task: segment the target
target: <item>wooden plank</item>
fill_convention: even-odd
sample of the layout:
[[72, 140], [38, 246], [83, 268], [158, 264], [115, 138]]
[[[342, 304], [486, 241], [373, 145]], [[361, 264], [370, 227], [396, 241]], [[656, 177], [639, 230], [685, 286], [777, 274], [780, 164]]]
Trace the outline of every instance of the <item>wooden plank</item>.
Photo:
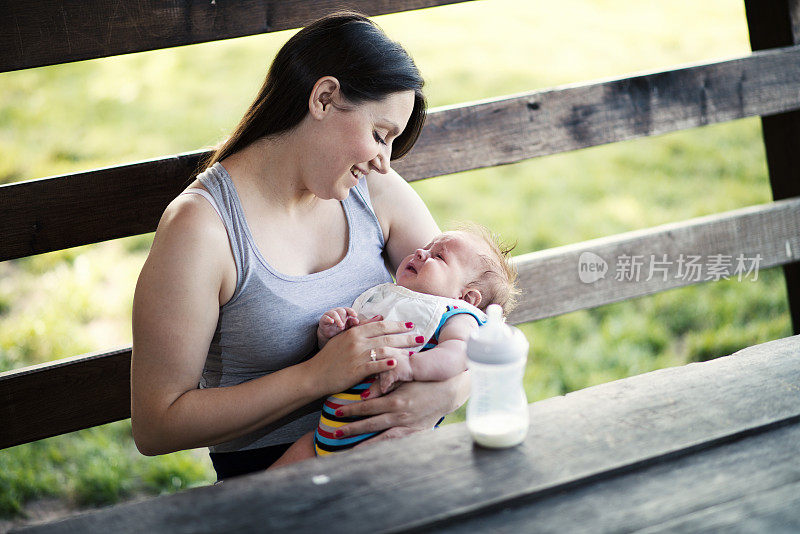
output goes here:
[[190, 153], [167, 158], [69, 175], [33, 180], [17, 184], [0, 185], [0, 222], [3, 238], [0, 242], [0, 261], [154, 231], [166, 206], [185, 186], [197, 167], [200, 154]]
[[461, 2], [465, 0], [215, 0], [202, 2], [173, 0], [162, 0], [147, 2], [121, 2], [113, 0], [26, 0], [6, 3], [0, 18], [0, 72], [177, 46], [271, 32], [300, 27], [330, 12], [342, 9], [355, 9], [372, 16]]
[[130, 347], [106, 353], [80, 356], [0, 374], [0, 449], [130, 417]]
[[113, 530], [117, 532], [209, 532], [249, 530], [274, 531], [304, 531], [324, 525], [334, 532], [394, 532], [452, 523], [486, 509], [499, 510], [521, 501], [572, 490], [593, 482], [653, 466], [800, 421], [800, 405], [796, 402], [800, 380], [800, 336], [748, 348], [730, 357], [663, 370], [604, 384], [530, 405], [532, 426], [523, 445], [508, 450], [487, 450], [473, 446], [463, 423], [426, 433], [264, 473], [253, 474], [213, 486], [85, 514], [29, 530], [33, 532], [77, 532]]
[[474, 104], [441, 109], [439, 113], [431, 113], [418, 143], [408, 157], [395, 165], [401, 175], [414, 179], [515, 162], [530, 158], [748, 117], [800, 109], [800, 46], [759, 53], [736, 59], [591, 83], [532, 92]]
[[[647, 529], [647, 533], [666, 532], [730, 532], [775, 533], [779, 532], [792, 533], [800, 532], [800, 519], [797, 512], [800, 508], [800, 482], [783, 486], [748, 496], [739, 500], [719, 504], [711, 508]], [[750, 450], [751, 454], [758, 454], [758, 450]]]
[[[792, 111], [762, 117], [762, 134], [764, 139], [772, 193], [775, 200], [800, 196], [800, 115], [800, 111]], [[779, 0], [772, 2], [760, 2], [753, 0], [746, 0], [745, 4], [752, 50], [760, 50], [800, 44], [800, 0]], [[784, 267], [788, 298], [794, 333], [800, 333], [800, 266], [793, 264]]]
[[591, 532], [707, 532], [713, 528], [725, 527], [748, 532], [779, 532], [788, 525], [800, 530], [800, 472], [786, 468], [795, 464], [800, 450], [800, 424], [783, 426], [658, 464], [583, 485], [573, 490], [515, 502], [498, 510], [483, 510], [471, 517], [459, 518], [446, 524], [429, 525], [422, 531], [439, 533], [526, 532], [534, 524], [536, 533]]
[[[800, 199], [789, 199], [768, 204], [741, 209], [531, 253], [515, 258], [519, 273], [519, 285], [524, 292], [517, 307], [508, 319], [516, 324], [647, 295], [666, 290], [720, 278], [724, 272], [741, 283], [754, 283], [757, 272], [746, 273], [757, 264], [759, 270], [800, 260]], [[590, 264], [608, 268], [601, 279], [599, 271], [590, 271]], [[740, 255], [742, 269], [737, 272]]]
[[[432, 110], [417, 147], [395, 166], [408, 181], [488, 166], [515, 162], [528, 158], [748, 116], [779, 112], [800, 107], [800, 46], [789, 49], [763, 52], [735, 60], [571, 87], [529, 93], [519, 96]], [[0, 261], [155, 230], [160, 214], [190, 177], [203, 153], [199, 152], [66, 176], [0, 186], [0, 220], [4, 231], [0, 243]]]

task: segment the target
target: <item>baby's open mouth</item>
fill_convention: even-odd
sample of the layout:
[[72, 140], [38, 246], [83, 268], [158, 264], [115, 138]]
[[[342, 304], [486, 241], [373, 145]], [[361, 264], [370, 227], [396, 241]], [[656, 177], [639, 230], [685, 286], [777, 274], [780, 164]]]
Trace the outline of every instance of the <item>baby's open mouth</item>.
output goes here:
[[364, 174], [358, 169], [354, 166], [352, 166], [350, 171], [352, 176], [358, 180], [360, 181], [362, 177], [363, 178]]
[[417, 270], [415, 269], [411, 263], [409, 263], [406, 268], [406, 270], [409, 270], [416, 274], [417, 274]]

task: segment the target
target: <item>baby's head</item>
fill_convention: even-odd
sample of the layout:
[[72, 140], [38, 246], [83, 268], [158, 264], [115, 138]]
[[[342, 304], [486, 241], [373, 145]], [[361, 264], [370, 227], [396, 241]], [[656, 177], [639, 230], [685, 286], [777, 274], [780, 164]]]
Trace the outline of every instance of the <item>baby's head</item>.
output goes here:
[[403, 259], [396, 274], [397, 284], [414, 291], [463, 300], [483, 310], [490, 304], [500, 304], [505, 314], [514, 307], [519, 292], [515, 286], [516, 270], [510, 262], [510, 252], [513, 248], [504, 245], [484, 227], [476, 224], [462, 225], [459, 230], [442, 233], [426, 246]]

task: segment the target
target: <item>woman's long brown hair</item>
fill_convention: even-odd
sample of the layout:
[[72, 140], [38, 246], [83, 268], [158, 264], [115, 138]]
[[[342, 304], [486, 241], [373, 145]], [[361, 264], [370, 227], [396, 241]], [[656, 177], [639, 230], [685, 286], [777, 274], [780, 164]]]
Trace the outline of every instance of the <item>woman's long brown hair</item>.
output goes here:
[[424, 82], [414, 62], [402, 46], [388, 38], [376, 24], [363, 15], [353, 12], [338, 12], [317, 20], [304, 28], [287, 41], [277, 54], [257, 96], [229, 138], [201, 163], [201, 171], [219, 161], [241, 150], [260, 138], [275, 136], [290, 130], [300, 123], [308, 111], [308, 99], [315, 83], [324, 76], [332, 76], [338, 79], [342, 95], [351, 105], [365, 101], [379, 101], [391, 93], [410, 90], [414, 91], [414, 104], [412, 114], [404, 131], [393, 142], [391, 159], [397, 159], [408, 153], [419, 136], [426, 116], [426, 103], [422, 90]]

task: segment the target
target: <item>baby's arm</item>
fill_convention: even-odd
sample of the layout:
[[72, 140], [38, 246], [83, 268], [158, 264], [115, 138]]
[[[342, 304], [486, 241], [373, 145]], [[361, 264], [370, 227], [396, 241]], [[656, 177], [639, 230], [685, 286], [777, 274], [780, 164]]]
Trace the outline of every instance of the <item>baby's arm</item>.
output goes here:
[[474, 317], [466, 313], [462, 313], [452, 317], [443, 325], [439, 335], [439, 343], [433, 348], [423, 353], [417, 353], [409, 356], [407, 365], [404, 357], [398, 358], [398, 363], [396, 367], [380, 374], [381, 392], [385, 393], [391, 389], [396, 382], [409, 381], [437, 381], [446, 380], [455, 376], [466, 369], [466, 342], [470, 334], [478, 325]]
[[321, 350], [331, 338], [345, 330], [351, 327], [359, 324], [359, 319], [355, 311], [351, 308], [335, 308], [324, 313], [320, 320], [317, 332], [318, 346]]

